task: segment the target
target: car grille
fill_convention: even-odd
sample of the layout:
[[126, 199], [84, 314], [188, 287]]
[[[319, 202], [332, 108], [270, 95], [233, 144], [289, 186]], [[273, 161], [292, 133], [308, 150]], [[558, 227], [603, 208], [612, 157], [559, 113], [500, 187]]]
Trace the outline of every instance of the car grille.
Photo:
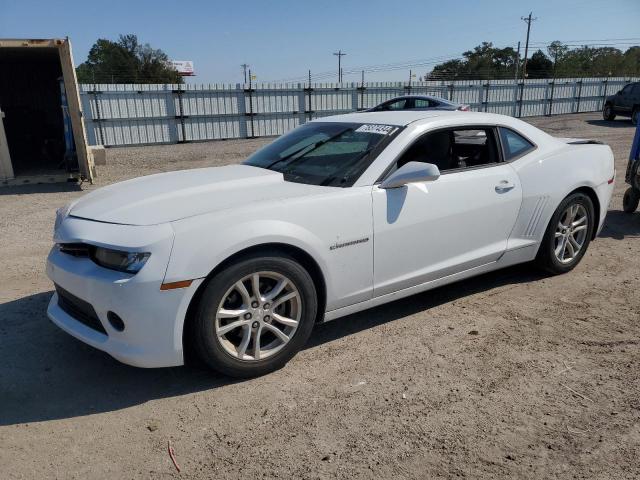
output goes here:
[[100, 321], [92, 305], [85, 301], [73, 295], [56, 284], [55, 288], [58, 295], [58, 304], [61, 309], [76, 320], [90, 328], [99, 332], [105, 335], [108, 335]]
[[75, 257], [82, 257], [87, 258], [90, 256], [90, 252], [91, 246], [86, 244], [80, 243], [59, 243], [58, 246], [59, 251], [63, 253], [71, 255]]

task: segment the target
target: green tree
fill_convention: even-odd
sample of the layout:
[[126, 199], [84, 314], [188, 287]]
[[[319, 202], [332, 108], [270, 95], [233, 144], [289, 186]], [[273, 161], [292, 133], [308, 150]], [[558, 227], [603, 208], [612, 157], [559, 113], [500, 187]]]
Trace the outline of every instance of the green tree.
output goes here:
[[559, 61], [561, 62], [568, 51], [569, 47], [559, 41], [554, 41], [547, 47], [547, 51], [553, 63], [552, 76], [554, 78], [556, 77], [557, 69], [557, 65]]
[[623, 56], [623, 68], [626, 73], [636, 72], [636, 73], [640, 72], [640, 46], [633, 46], [626, 51]]
[[553, 69], [553, 62], [546, 56], [542, 50], [537, 50], [527, 62], [527, 78], [547, 78], [551, 77]]
[[161, 50], [152, 48], [149, 44], [140, 44], [136, 35], [121, 35], [116, 42], [106, 39], [98, 39], [91, 49], [85, 62], [78, 66], [76, 70], [79, 83], [182, 83], [182, 77], [169, 65], [167, 55]]
[[515, 70], [516, 52], [512, 47], [508, 47], [501, 49], [495, 48], [491, 42], [484, 42], [471, 50], [467, 51], [462, 54], [464, 59], [451, 60], [442, 64], [435, 66], [432, 71], [427, 76], [427, 78], [434, 79], [480, 79], [505, 78], [513, 76]]
[[[632, 46], [625, 52], [613, 47], [597, 47], [585, 46], [572, 49], [558, 41], [554, 41], [547, 48], [548, 55], [541, 50], [536, 51], [529, 60], [527, 66], [528, 78], [575, 77], [629, 76], [640, 76], [640, 46]], [[432, 71], [424, 77], [428, 79], [458, 80], [463, 79], [492, 79], [513, 78], [516, 70], [516, 52], [511, 46], [503, 49], [495, 48], [491, 42], [484, 42], [471, 50], [464, 52], [461, 59], [450, 60], [435, 66]], [[520, 67], [524, 63], [520, 60]]]

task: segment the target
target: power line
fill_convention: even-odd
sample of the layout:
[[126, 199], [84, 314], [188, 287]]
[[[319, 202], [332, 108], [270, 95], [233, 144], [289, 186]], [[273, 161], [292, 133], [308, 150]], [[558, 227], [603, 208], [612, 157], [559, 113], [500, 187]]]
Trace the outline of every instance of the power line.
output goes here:
[[[359, 75], [363, 72], [368, 73], [375, 73], [426, 67], [454, 60], [462, 60], [466, 58], [461, 55], [443, 55], [429, 58], [390, 63], [361, 66], [342, 70], [341, 80], [343, 80], [345, 75]], [[311, 79], [316, 81], [327, 79], [335, 75], [335, 71], [326, 71], [313, 74]], [[308, 81], [308, 76], [293, 77], [271, 80], [274, 82], [285, 82]], [[575, 46], [576, 47], [595, 47], [603, 44], [599, 43], [585, 44], [566, 44], [562, 44], [569, 47]], [[535, 46], [539, 48], [548, 46], [553, 42], [530, 42], [529, 46]], [[517, 45], [505, 45], [501, 46], [493, 46], [497, 49], [512, 48], [517, 49]], [[638, 43], [631, 43], [625, 44], [619, 43], [608, 46], [636, 45]], [[626, 39], [610, 39], [613, 40], [628, 40]]]

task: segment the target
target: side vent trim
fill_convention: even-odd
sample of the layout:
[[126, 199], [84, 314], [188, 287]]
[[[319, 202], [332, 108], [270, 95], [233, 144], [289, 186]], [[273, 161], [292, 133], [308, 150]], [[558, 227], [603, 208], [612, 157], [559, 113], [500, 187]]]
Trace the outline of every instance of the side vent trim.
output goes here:
[[549, 196], [543, 196], [538, 198], [535, 205], [530, 219], [528, 223], [523, 236], [526, 237], [533, 237], [537, 229], [538, 225], [543, 213], [549, 199]]

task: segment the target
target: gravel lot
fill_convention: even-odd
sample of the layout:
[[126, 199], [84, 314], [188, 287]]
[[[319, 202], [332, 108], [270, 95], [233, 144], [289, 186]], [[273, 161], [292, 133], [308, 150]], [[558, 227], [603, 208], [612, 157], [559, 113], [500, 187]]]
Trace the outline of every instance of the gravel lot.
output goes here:
[[[108, 166], [98, 167], [97, 185], [76, 189], [51, 185], [0, 189], [0, 246], [3, 258], [0, 279], [0, 477], [5, 478], [442, 478], [572, 478], [627, 479], [640, 478], [640, 216], [621, 213], [624, 171], [634, 130], [628, 121], [602, 122], [596, 113], [531, 119], [532, 123], [557, 136], [598, 138], [613, 146], [619, 176], [606, 227], [578, 267], [568, 275], [549, 278], [526, 266], [493, 273], [409, 298], [317, 327], [309, 346], [280, 371], [258, 379], [236, 382], [193, 367], [145, 370], [126, 366], [64, 334], [46, 319], [45, 310], [52, 288], [43, 271], [56, 208], [88, 190], [127, 178], [164, 171], [238, 162], [268, 140], [231, 141], [169, 146], [108, 149]], [[182, 472], [177, 474], [166, 450], [170, 439]]]

